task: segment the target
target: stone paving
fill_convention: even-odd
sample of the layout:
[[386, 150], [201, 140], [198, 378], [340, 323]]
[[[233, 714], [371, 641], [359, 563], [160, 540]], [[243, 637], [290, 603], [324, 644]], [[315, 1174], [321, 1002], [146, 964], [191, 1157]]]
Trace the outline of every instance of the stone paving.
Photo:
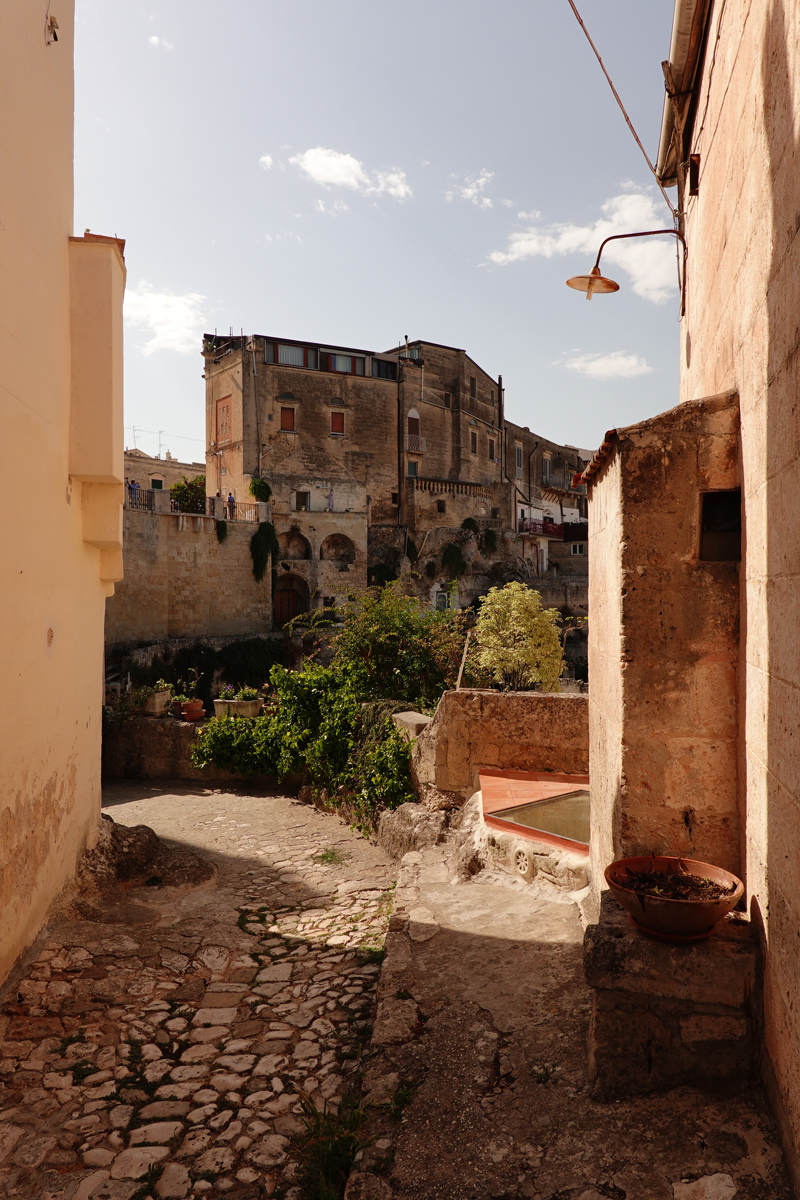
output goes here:
[[215, 883], [195, 889], [142, 888], [129, 894], [128, 923], [82, 920], [57, 921], [40, 937], [23, 974], [4, 993], [0, 1007], [0, 1195], [25, 1200], [141, 1200], [224, 1195], [237, 1200], [266, 1196], [299, 1197], [289, 1139], [302, 1129], [300, 1099], [335, 1108], [352, 1084], [372, 1019], [379, 956], [391, 909], [393, 872], [384, 855], [337, 820], [285, 797], [232, 795], [120, 783], [107, 790], [105, 811], [126, 825], [146, 824], [211, 858], [219, 873]]

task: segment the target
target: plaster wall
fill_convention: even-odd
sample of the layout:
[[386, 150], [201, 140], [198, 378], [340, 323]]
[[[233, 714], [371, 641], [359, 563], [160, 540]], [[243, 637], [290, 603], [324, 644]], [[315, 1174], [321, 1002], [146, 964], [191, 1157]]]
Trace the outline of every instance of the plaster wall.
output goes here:
[[[94, 841], [100, 810], [100, 725], [103, 678], [102, 624], [105, 598], [121, 574], [122, 426], [122, 297], [125, 274], [120, 242], [89, 237], [71, 241], [73, 213], [73, 4], [67, 0], [58, 6], [59, 41], [46, 45], [43, 8], [29, 4], [0, 5], [0, 403], [6, 444], [13, 448], [0, 479], [0, 493], [6, 520], [0, 588], [0, 656], [5, 674], [0, 704], [0, 981], [40, 929], [50, 905], [73, 875], [82, 849]], [[36, 486], [31, 486], [32, 463], [36, 463]]]
[[106, 604], [106, 644], [110, 647], [196, 636], [254, 636], [272, 629], [270, 570], [258, 584], [253, 577], [249, 542], [258, 525], [248, 522], [228, 522], [225, 542], [218, 542], [215, 520], [201, 516], [151, 513], [127, 509], [124, 513], [125, 577]]
[[432, 787], [439, 791], [460, 793], [466, 800], [479, 786], [478, 770], [483, 767], [525, 771], [547, 771], [584, 774], [589, 770], [589, 737], [587, 696], [529, 693], [504, 693], [480, 689], [462, 689], [444, 693], [439, 702], [434, 719], [419, 736], [412, 751], [412, 773], [418, 788]]
[[800, 917], [800, 778], [797, 729], [800, 722], [800, 587], [800, 536], [797, 499], [800, 480], [800, 363], [797, 314], [800, 307], [800, 245], [797, 188], [800, 153], [800, 9], [786, 0], [754, 0], [714, 7], [699, 97], [692, 151], [701, 154], [700, 193], [688, 201], [687, 236], [689, 252], [687, 311], [682, 325], [681, 397], [685, 400], [735, 387], [739, 391], [741, 412], [741, 469], [746, 548], [742, 576], [742, 646], [740, 714], [740, 765], [746, 796], [743, 863], [751, 908], [763, 927], [765, 1039], [770, 1077], [796, 1180], [800, 1183], [800, 983], [795, 963]]

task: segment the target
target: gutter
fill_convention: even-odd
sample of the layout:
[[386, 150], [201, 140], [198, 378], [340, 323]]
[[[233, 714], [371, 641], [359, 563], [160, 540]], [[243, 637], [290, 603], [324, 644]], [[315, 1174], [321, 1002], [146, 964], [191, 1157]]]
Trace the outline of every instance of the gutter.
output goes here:
[[675, 0], [672, 34], [668, 61], [675, 87], [674, 95], [665, 95], [656, 168], [656, 176], [666, 188], [678, 184], [678, 168], [685, 148], [678, 145], [675, 117], [675, 103], [679, 104], [684, 131], [691, 128], [696, 97], [695, 92], [705, 44], [705, 34], [712, 0]]

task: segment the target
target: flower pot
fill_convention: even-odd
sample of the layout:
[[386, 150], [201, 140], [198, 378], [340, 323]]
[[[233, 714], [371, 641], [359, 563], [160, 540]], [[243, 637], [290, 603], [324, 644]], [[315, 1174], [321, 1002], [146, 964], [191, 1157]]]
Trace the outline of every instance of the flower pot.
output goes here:
[[[667, 940], [690, 941], [709, 936], [718, 922], [735, 907], [744, 892], [744, 885], [738, 877], [719, 867], [701, 861], [670, 856], [642, 856], [615, 861], [606, 868], [605, 877], [612, 893], [641, 931]], [[724, 895], [713, 899], [677, 899], [666, 896], [644, 895], [634, 890], [638, 881], [635, 874], [652, 871], [672, 876], [689, 873], [729, 889]]]
[[195, 699], [185, 702], [182, 707], [183, 716], [186, 721], [196, 721], [201, 719], [205, 715], [202, 700]]
[[214, 699], [215, 717], [234, 716], [253, 718], [259, 715], [263, 704], [260, 698], [252, 700], [232, 700]]
[[152, 694], [148, 697], [143, 710], [145, 713], [158, 716], [166, 712], [169, 706], [171, 694], [167, 689], [166, 691], [156, 692]]
[[172, 700], [172, 709], [174, 717], [181, 719], [182, 716], [183, 702], [179, 700]]

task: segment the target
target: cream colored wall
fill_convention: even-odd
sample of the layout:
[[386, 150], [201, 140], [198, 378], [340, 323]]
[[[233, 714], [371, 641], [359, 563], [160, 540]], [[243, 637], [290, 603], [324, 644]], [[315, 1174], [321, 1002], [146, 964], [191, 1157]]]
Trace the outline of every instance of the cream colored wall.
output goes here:
[[7, 456], [0, 483], [0, 503], [4, 512], [3, 569], [0, 579], [0, 659], [3, 665], [0, 717], [0, 980], [40, 928], [49, 905], [73, 873], [81, 848], [93, 838], [99, 815], [104, 602], [115, 578], [120, 578], [122, 446], [121, 302], [125, 275], [119, 247], [109, 242], [72, 242], [73, 74], [73, 4], [64, 0], [58, 5], [59, 41], [45, 46], [45, 6], [28, 3], [0, 4], [0, 405]]
[[682, 325], [681, 398], [687, 400], [731, 389], [739, 391], [741, 414], [741, 470], [746, 530], [742, 585], [742, 689], [740, 696], [741, 763], [746, 798], [745, 869], [751, 909], [763, 925], [765, 1036], [773, 1087], [796, 1179], [800, 1183], [800, 981], [797, 969], [797, 946], [800, 929], [800, 637], [800, 531], [798, 517], [800, 486], [800, 430], [798, 336], [800, 305], [800, 255], [798, 181], [800, 166], [800, 7], [785, 0], [734, 0], [714, 6], [693, 150], [701, 154], [700, 194], [689, 202], [688, 236], [689, 258], [687, 314]]

